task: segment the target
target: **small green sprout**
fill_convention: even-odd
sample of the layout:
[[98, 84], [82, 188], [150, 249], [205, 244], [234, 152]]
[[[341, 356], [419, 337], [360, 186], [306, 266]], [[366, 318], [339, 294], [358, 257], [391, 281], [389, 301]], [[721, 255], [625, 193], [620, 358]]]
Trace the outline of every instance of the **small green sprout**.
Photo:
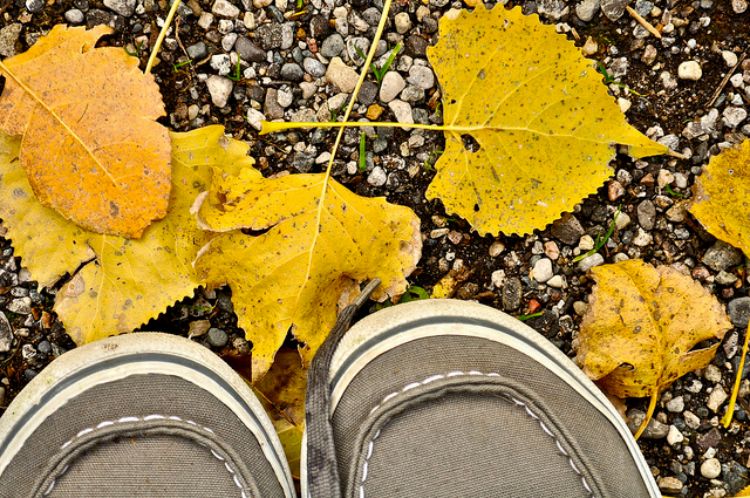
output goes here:
[[175, 72], [177, 72], [182, 68], [186, 66], [192, 65], [192, 59], [188, 59], [188, 60], [180, 62], [173, 64], [173, 68]]
[[296, 4], [295, 5], [297, 10], [299, 10], [303, 8], [304, 6], [304, 0], [296, 0]]
[[404, 303], [418, 300], [422, 300], [429, 299], [429, 295], [427, 291], [422, 287], [414, 285], [410, 285], [407, 289], [405, 293], [401, 296], [400, 303]]
[[237, 58], [237, 62], [235, 66], [235, 70], [233, 74], [226, 76], [231, 80], [237, 82], [239, 82], [242, 78], [240, 60], [239, 55]]
[[[373, 61], [370, 65], [370, 68], [376, 79], [379, 85], [382, 84], [383, 78], [390, 68], [399, 52], [402, 50], [403, 46], [400, 41], [391, 51], [388, 57], [384, 63], [379, 69]], [[354, 50], [361, 59], [365, 60], [368, 58], [361, 49], [355, 45]]]
[[633, 94], [640, 97], [644, 97], [644, 95], [638, 92], [631, 88], [627, 85], [621, 82], [615, 80], [615, 78], [610, 75], [606, 69], [606, 67], [602, 62], [597, 62], [596, 71], [603, 75], [604, 79], [604, 83], [608, 85], [613, 84], [620, 88], [624, 89]]
[[579, 255], [572, 260], [573, 263], [580, 261], [598, 252], [607, 242], [611, 237], [614, 232], [616, 225], [616, 221], [621, 211], [621, 206], [619, 206], [614, 214], [613, 218], [609, 225], [607, 232], [602, 236], [600, 235], [596, 237], [594, 248], [593, 248], [585, 253]]
[[359, 172], [363, 172], [367, 170], [366, 149], [366, 134], [363, 132], [361, 132], [359, 142], [359, 159], [358, 168]]
[[526, 314], [518, 316], [517, 319], [521, 321], [525, 321], [543, 316], [544, 312], [540, 311], [535, 313], [530, 314]]
[[679, 198], [685, 198], [685, 194], [678, 192], [674, 191], [671, 186], [668, 183], [664, 188], [665, 192], [672, 197]]
[[445, 151], [441, 150], [435, 150], [431, 151], [427, 159], [423, 162], [422, 166], [425, 171], [430, 172], [436, 171], [434, 166], [439, 156]]

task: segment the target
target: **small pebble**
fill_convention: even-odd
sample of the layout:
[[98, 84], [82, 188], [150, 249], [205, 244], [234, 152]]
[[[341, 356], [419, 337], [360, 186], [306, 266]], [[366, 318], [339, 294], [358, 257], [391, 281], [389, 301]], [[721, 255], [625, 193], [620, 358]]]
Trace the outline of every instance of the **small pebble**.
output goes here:
[[687, 80], [696, 81], [700, 80], [702, 76], [702, 71], [701, 67], [699, 63], [695, 61], [686, 61], [681, 63], [678, 67], [678, 77], [683, 80]]
[[598, 253], [594, 253], [578, 262], [578, 270], [581, 272], [585, 272], [594, 267], [600, 265], [604, 263], [604, 259], [602, 255]]
[[540, 283], [544, 283], [551, 279], [554, 274], [551, 260], [545, 258], [541, 258], [535, 263], [533, 268], [531, 272], [531, 277], [535, 280]]
[[674, 425], [670, 425], [668, 433], [666, 437], [668, 444], [672, 446], [676, 445], [684, 441], [684, 436]]
[[728, 398], [728, 394], [726, 393], [721, 385], [716, 385], [711, 393], [708, 398], [706, 405], [711, 410], [715, 413], [717, 413], [722, 405], [726, 400]]
[[225, 346], [228, 341], [228, 337], [227, 333], [223, 329], [213, 327], [208, 330], [207, 339], [208, 343], [213, 347], [219, 348]]
[[709, 458], [701, 464], [700, 469], [701, 475], [706, 478], [711, 479], [717, 478], [721, 473], [721, 464], [719, 460], [715, 458]]

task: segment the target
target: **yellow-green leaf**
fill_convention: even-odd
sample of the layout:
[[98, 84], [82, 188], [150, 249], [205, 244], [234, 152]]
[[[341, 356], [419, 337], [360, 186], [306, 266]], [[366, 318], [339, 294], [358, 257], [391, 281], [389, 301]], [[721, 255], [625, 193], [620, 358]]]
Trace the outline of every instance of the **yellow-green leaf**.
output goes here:
[[[301, 174], [265, 179], [255, 169], [244, 169], [240, 175], [214, 179], [208, 198], [199, 210], [199, 221], [208, 229], [224, 233], [211, 241], [201, 252], [195, 264], [200, 276], [210, 285], [230, 284], [240, 325], [253, 345], [253, 379], [259, 379], [268, 369], [290, 330], [304, 345], [301, 350], [304, 361], [309, 361], [335, 323], [338, 303], [359, 292], [359, 282], [378, 278], [383, 282], [375, 297], [381, 299], [403, 293], [407, 285], [405, 277], [414, 269], [421, 253], [421, 239], [418, 218], [409, 208], [389, 204], [382, 198], [365, 198], [357, 196], [324, 174]], [[240, 229], [268, 230], [260, 235], [245, 234]]]
[[[622, 398], [651, 396], [652, 400], [651, 412], [660, 392], [678, 378], [691, 371], [705, 367], [713, 358], [723, 336], [732, 326], [722, 306], [715, 297], [690, 277], [668, 266], [653, 267], [640, 260], [627, 260], [619, 263], [597, 267], [592, 270], [596, 285], [589, 300], [589, 306], [582, 322], [578, 340], [577, 360], [586, 374], [606, 392]], [[706, 340], [715, 340], [709, 347], [694, 349], [696, 345]]]
[[165, 114], [159, 89], [152, 75], [140, 72], [137, 60], [118, 47], [95, 47], [98, 40], [113, 30], [105, 26], [97, 26], [89, 31], [82, 27], [70, 28], [58, 24], [26, 52], [0, 62], [0, 73], [6, 77], [5, 88], [0, 97], [0, 131], [15, 136], [22, 136], [20, 159], [37, 198], [45, 205], [53, 208], [64, 217], [91, 231], [137, 238], [152, 221], [164, 217], [170, 197], [170, 138], [167, 129], [155, 120]]
[[288, 460], [292, 474], [295, 479], [300, 479], [300, 462], [302, 442], [305, 424], [305, 410], [304, 406], [307, 383], [307, 370], [303, 367], [299, 354], [291, 349], [281, 349], [277, 354], [274, 362], [268, 373], [253, 386], [273, 423], [281, 442]]
[[245, 144], [225, 138], [221, 126], [213, 126], [186, 133], [172, 133], [173, 182], [170, 207], [166, 217], [148, 227], [140, 240], [135, 240], [85, 231], [36, 201], [18, 159], [18, 141], [0, 134], [0, 215], [22, 263], [43, 286], [51, 285], [67, 272], [75, 275], [57, 294], [55, 308], [68, 332], [77, 344], [83, 344], [112, 334], [129, 332], [159, 314], [176, 301], [192, 293], [199, 284], [191, 264], [199, 248], [212, 237], [198, 228], [190, 209], [197, 195], [208, 188], [214, 166], [233, 172], [252, 164]]
[[694, 200], [688, 209], [711, 234], [729, 244], [739, 248], [750, 257], [750, 140], [746, 140], [738, 147], [725, 150], [712, 158], [696, 181], [694, 189]]
[[[569, 211], [586, 196], [596, 191], [611, 174], [608, 163], [615, 155], [614, 144], [628, 145], [631, 156], [638, 157], [666, 153], [666, 147], [651, 141], [627, 123], [590, 60], [584, 58], [572, 43], [556, 33], [554, 26], [541, 24], [536, 15], [524, 16], [520, 7], [509, 10], [497, 5], [490, 10], [479, 6], [473, 12], [465, 11], [441, 19], [439, 42], [428, 50], [428, 57], [442, 86], [446, 147], [436, 166], [438, 172], [427, 192], [427, 198], [441, 198], [448, 212], [462, 216], [481, 234], [513, 233], [524, 234], [544, 227], [565, 211]], [[470, 135], [476, 142], [475, 146], [465, 144], [465, 135]]]

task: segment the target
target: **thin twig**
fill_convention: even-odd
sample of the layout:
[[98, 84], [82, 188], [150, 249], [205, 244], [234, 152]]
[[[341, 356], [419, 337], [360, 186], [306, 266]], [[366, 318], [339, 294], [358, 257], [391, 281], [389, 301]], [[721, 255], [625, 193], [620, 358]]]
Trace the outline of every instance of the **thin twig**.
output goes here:
[[181, 0], [174, 0], [172, 5], [164, 22], [164, 24], [158, 36], [147, 63], [144, 73], [149, 74], [152, 69], [161, 46], [174, 17], [181, 3]]
[[746, 54], [743, 53], [736, 64], [727, 73], [715, 91], [707, 105], [708, 108], [712, 107], [715, 102], [734, 73], [741, 65], [746, 58]]
[[629, 14], [650, 33], [656, 37], [656, 38], [661, 39], [662, 37], [661, 33], [650, 23], [645, 19], [636, 11], [630, 6], [626, 6], [626, 9]]

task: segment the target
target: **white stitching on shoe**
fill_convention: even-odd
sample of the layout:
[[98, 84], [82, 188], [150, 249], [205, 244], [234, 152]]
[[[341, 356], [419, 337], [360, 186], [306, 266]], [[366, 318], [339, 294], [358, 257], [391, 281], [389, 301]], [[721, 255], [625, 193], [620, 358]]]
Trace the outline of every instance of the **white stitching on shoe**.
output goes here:
[[583, 486], [592, 498], [594, 496], [593, 492], [588, 484], [586, 479], [576, 466], [572, 458], [563, 448], [559, 440], [535, 414], [530, 409], [525, 403], [515, 398], [511, 397], [512, 400], [516, 405], [524, 407], [527, 414], [537, 421], [544, 432], [554, 440], [558, 449], [563, 455], [567, 457], [569, 465], [575, 473], [579, 476]]
[[[443, 379], [456, 377], [464, 375], [471, 376], [500, 377], [499, 373], [492, 372], [488, 373], [484, 373], [474, 370], [467, 372], [457, 371], [453, 371], [446, 374], [437, 374], [426, 378], [420, 382], [414, 382], [406, 385], [399, 391], [393, 392], [387, 395], [374, 407], [370, 410], [369, 414], [372, 414], [382, 407], [385, 403], [399, 395], [422, 385], [426, 385], [432, 382]], [[574, 472], [580, 477], [583, 486], [592, 498], [594, 497], [593, 492], [584, 477], [575, 465], [571, 456], [564, 449], [558, 439], [530, 408], [524, 402], [512, 397], [510, 399], [518, 406], [522, 406], [527, 414], [534, 420], [538, 422], [542, 430], [553, 439], [558, 449], [568, 460], [569, 464]], [[368, 475], [369, 466], [369, 462], [374, 450], [374, 444], [380, 435], [383, 427], [389, 422], [386, 420], [379, 430], [374, 434], [367, 447], [367, 452], [363, 463], [359, 488], [359, 498], [365, 498], [364, 486]]]
[[[86, 428], [78, 432], [75, 436], [64, 443], [60, 446], [60, 450], [63, 450], [75, 442], [76, 439], [93, 432], [116, 424], [129, 423], [143, 421], [164, 420], [166, 419], [174, 421], [183, 422], [202, 429], [211, 434], [216, 434], [213, 430], [207, 427], [202, 426], [191, 420], [172, 415], [167, 417], [159, 414], [151, 414], [141, 418], [133, 416], [122, 417], [116, 420], [105, 420], [93, 427]], [[240, 498], [248, 498], [236, 472], [223, 457], [212, 449], [208, 448], [212, 455], [218, 460], [223, 462], [225, 467], [232, 477], [232, 480], [240, 491]], [[42, 496], [47, 496], [53, 491], [58, 479], [66, 473], [69, 467], [67, 464], [51, 482], [47, 489], [44, 492]]]

